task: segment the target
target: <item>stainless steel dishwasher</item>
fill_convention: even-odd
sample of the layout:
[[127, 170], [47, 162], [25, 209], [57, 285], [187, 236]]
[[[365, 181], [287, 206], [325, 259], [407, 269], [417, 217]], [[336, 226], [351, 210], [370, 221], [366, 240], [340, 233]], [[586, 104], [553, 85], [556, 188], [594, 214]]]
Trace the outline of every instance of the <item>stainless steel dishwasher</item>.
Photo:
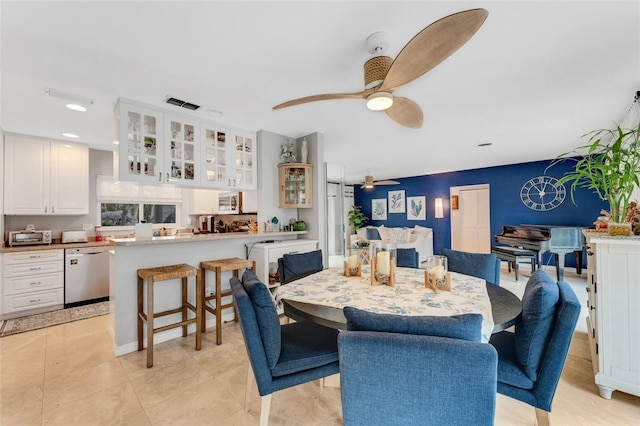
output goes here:
[[87, 247], [83, 248], [65, 249], [65, 307], [71, 307], [104, 300], [108, 300], [109, 294], [109, 251], [113, 247]]

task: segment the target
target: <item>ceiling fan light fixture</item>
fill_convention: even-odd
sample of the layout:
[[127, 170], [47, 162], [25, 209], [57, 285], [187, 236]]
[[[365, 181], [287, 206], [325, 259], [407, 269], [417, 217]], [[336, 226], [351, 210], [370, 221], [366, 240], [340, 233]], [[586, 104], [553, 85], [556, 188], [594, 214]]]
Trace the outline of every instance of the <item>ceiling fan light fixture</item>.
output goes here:
[[368, 109], [375, 111], [382, 111], [387, 109], [391, 107], [393, 103], [393, 97], [391, 93], [387, 92], [375, 92], [367, 97], [367, 105]]

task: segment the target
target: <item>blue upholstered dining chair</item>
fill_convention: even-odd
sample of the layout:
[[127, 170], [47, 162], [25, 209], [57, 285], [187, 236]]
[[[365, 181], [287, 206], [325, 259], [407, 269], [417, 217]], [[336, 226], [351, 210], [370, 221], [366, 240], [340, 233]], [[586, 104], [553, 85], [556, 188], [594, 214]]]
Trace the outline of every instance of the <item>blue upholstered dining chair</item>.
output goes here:
[[233, 276], [230, 281], [232, 292], [239, 316], [239, 320], [251, 366], [247, 378], [247, 388], [245, 398], [245, 410], [247, 410], [251, 380], [250, 374], [253, 371], [261, 400], [260, 425], [268, 425], [271, 394], [277, 391], [338, 373], [337, 330], [321, 326], [309, 321], [297, 322], [281, 326], [272, 297], [266, 285], [259, 280], [253, 271], [247, 269], [242, 276], [242, 282]]
[[448, 267], [448, 271], [456, 272], [484, 279], [486, 282], [498, 285], [500, 284], [500, 259], [493, 253], [488, 254], [464, 252], [445, 248], [442, 253], [447, 257]]
[[477, 314], [468, 314], [455, 317], [426, 317], [377, 314], [346, 307], [344, 311], [348, 330], [340, 332], [338, 339], [343, 420], [345, 425], [493, 425], [495, 413], [497, 353], [490, 344], [480, 343], [482, 316]]
[[322, 250], [316, 250], [310, 252], [304, 253], [284, 254], [283, 257], [278, 259], [278, 265], [280, 280], [281, 284], [285, 284], [295, 280], [323, 270]]
[[580, 312], [580, 304], [574, 292], [566, 282], [556, 282], [543, 271], [539, 270], [533, 273], [526, 285], [522, 301], [523, 307], [521, 316], [516, 320], [515, 332], [503, 331], [492, 335], [490, 342], [498, 351], [498, 392], [531, 405], [535, 408], [538, 425], [549, 425], [548, 413], [551, 409], [551, 403], [565, 363], [571, 341]]
[[402, 267], [419, 268], [419, 254], [415, 248], [397, 248], [397, 266]]

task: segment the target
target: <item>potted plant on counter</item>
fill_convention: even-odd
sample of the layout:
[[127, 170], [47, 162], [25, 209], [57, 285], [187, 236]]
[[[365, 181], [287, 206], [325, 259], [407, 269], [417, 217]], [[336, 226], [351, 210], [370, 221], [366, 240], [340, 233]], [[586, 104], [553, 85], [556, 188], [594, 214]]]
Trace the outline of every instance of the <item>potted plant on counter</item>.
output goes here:
[[596, 130], [583, 136], [589, 137], [588, 144], [580, 147], [573, 151], [562, 154], [552, 161], [549, 167], [564, 161], [575, 161], [574, 168], [559, 179], [559, 184], [570, 183], [570, 191], [572, 200], [575, 204], [574, 193], [577, 188], [586, 188], [597, 194], [600, 199], [608, 202], [610, 206], [610, 221], [608, 226], [610, 235], [631, 235], [631, 223], [626, 221], [626, 211], [636, 187], [640, 186], [640, 123], [637, 127], [630, 129], [624, 129], [618, 126], [615, 130], [607, 129]]

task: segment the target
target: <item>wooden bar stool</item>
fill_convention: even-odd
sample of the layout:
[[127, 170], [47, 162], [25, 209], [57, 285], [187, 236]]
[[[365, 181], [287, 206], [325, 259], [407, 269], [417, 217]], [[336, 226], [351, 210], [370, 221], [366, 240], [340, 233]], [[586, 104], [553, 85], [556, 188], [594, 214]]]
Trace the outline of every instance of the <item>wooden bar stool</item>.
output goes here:
[[[199, 264], [202, 270], [203, 283], [201, 296], [203, 301], [201, 318], [202, 320], [202, 332], [206, 332], [206, 312], [208, 311], [216, 316], [216, 342], [219, 346], [222, 342], [222, 336], [221, 332], [222, 322], [222, 311], [227, 308], [234, 307], [234, 318], [237, 323], [238, 317], [235, 305], [233, 301], [222, 306], [222, 297], [233, 295], [230, 289], [222, 293], [221, 286], [221, 278], [222, 272], [229, 271], [233, 271], [233, 276], [238, 278], [240, 269], [249, 269], [256, 270], [256, 265], [255, 261], [238, 258], [223, 259], [204, 261]], [[215, 293], [205, 297], [206, 279], [206, 269], [216, 273]], [[207, 301], [215, 300], [215, 307], [208, 306]]]
[[[147, 368], [153, 367], [153, 337], [156, 333], [179, 327], [183, 328], [183, 337], [188, 335], [188, 324], [196, 323], [196, 350], [201, 350], [201, 331], [199, 325], [202, 312], [203, 299], [202, 297], [204, 290], [201, 270], [188, 264], [177, 264], [168, 266], [149, 268], [138, 270], [137, 288], [138, 308], [138, 352], [144, 348], [143, 335], [143, 322], [147, 321]], [[161, 281], [174, 280], [181, 279], [182, 283], [182, 302], [181, 307], [156, 313], [154, 311], [154, 283]], [[182, 321], [160, 327], [154, 329], [154, 319], [160, 317], [178, 313], [182, 313]], [[188, 300], [188, 277], [196, 277], [196, 305], [191, 304]], [[147, 281], [147, 312], [144, 312], [144, 281]], [[195, 318], [188, 319], [188, 309], [195, 313]]]

